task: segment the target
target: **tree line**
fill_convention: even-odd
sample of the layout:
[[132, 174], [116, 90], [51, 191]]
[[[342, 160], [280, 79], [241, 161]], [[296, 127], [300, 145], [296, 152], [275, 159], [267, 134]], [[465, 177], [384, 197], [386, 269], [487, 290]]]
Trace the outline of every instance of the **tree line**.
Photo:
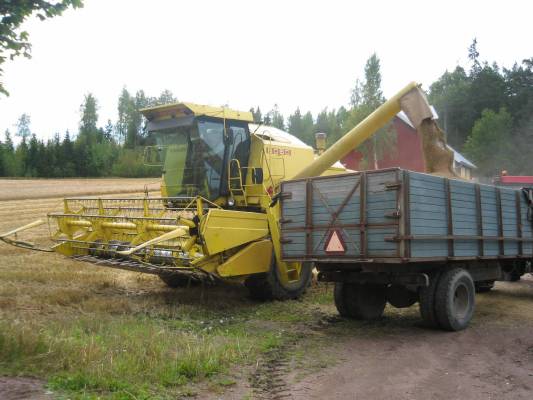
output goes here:
[[[448, 143], [473, 161], [478, 167], [476, 173], [481, 176], [495, 176], [505, 169], [509, 174], [533, 175], [533, 158], [529, 153], [533, 148], [533, 57], [515, 63], [509, 68], [481, 59], [475, 38], [468, 49], [469, 66], [457, 65], [453, 71], [446, 71], [428, 88], [428, 98], [439, 116], [439, 123], [447, 135]], [[319, 132], [328, 133], [328, 144], [332, 144], [345, 133], [368, 115], [385, 100], [381, 90], [380, 60], [374, 53], [367, 61], [364, 70], [364, 79], [355, 82], [348, 108], [342, 107], [332, 110], [324, 109], [315, 117], [309, 112], [303, 113], [299, 108], [285, 119], [275, 108], [262, 116], [259, 107], [251, 110], [256, 119], [288, 131], [310, 145], [314, 145], [314, 133]], [[363, 167], [371, 160], [380, 159], [385, 153], [394, 149], [396, 138], [388, 125], [359, 148], [363, 154]]]
[[[510, 69], [480, 59], [475, 38], [468, 50], [469, 66], [457, 65], [453, 71], [446, 71], [429, 87], [428, 97], [439, 115], [439, 123], [447, 134], [448, 142], [478, 165], [478, 175], [491, 176], [505, 170], [513, 174], [533, 175], [533, 160], [529, 155], [529, 149], [533, 149], [533, 57], [516, 63]], [[160, 169], [144, 166], [142, 162], [142, 147], [147, 141], [143, 118], [139, 110], [146, 107], [178, 101], [171, 92], [166, 90], [156, 97], [147, 96], [142, 89], [133, 94], [124, 88], [117, 101], [117, 121], [108, 120], [103, 127], [98, 123], [98, 102], [91, 93], [86, 95], [80, 108], [80, 122], [77, 134], [56, 134], [51, 140], [44, 141], [31, 131], [30, 118], [26, 113], [19, 118], [14, 134], [21, 140], [15, 147], [11, 132], [7, 130], [0, 144], [0, 176], [45, 177], [88, 177], [111, 176], [137, 177], [159, 175]], [[368, 115], [385, 100], [381, 87], [380, 59], [374, 54], [369, 57], [364, 67], [363, 79], [355, 81], [348, 104], [335, 109], [325, 108], [316, 115], [298, 108], [286, 118], [276, 106], [264, 114], [259, 107], [250, 108], [256, 122], [271, 125], [289, 132], [314, 147], [316, 132], [327, 132], [329, 145], [333, 143]], [[394, 149], [396, 137], [388, 125], [361, 146], [364, 168]]]
[[143, 108], [177, 101], [171, 91], [165, 90], [157, 97], [149, 97], [141, 89], [132, 95], [124, 87], [118, 99], [118, 117], [115, 123], [110, 120], [103, 126], [98, 125], [98, 103], [95, 97], [90, 93], [86, 95], [80, 108], [80, 120], [78, 132], [74, 136], [68, 131], [63, 135], [56, 133], [53, 138], [46, 141], [40, 139], [31, 129], [31, 120], [28, 114], [21, 115], [16, 124], [15, 136], [19, 137], [19, 144], [15, 146], [12, 133], [7, 129], [4, 134], [4, 139], [0, 141], [0, 176], [19, 177], [101, 177], [108, 176], [135, 177], [156, 176], [160, 174], [160, 168], [148, 167], [143, 164], [143, 146], [146, 141], [143, 118], [139, 110]]

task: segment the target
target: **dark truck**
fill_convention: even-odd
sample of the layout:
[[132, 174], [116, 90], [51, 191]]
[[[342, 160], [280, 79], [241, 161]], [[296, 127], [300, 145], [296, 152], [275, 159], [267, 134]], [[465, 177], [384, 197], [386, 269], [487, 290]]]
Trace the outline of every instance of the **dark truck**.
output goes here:
[[363, 319], [380, 318], [387, 302], [398, 308], [408, 307], [418, 302], [421, 316], [427, 325], [453, 331], [466, 328], [474, 313], [476, 292], [489, 291], [497, 280], [519, 280], [523, 274], [530, 272], [533, 254], [532, 205], [532, 190], [503, 188], [398, 169], [381, 170], [308, 178], [283, 182], [280, 195], [282, 256], [285, 261], [315, 262], [319, 281], [335, 282], [334, 296], [337, 309], [342, 316]]

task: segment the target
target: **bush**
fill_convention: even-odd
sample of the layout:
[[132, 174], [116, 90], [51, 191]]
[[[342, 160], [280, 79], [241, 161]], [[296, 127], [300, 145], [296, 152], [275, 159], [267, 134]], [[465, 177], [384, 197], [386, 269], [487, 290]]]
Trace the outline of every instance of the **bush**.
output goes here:
[[129, 149], [123, 149], [120, 153], [118, 158], [112, 168], [111, 175], [119, 177], [157, 177], [161, 175], [161, 171], [160, 167], [149, 167], [143, 164], [143, 152]]

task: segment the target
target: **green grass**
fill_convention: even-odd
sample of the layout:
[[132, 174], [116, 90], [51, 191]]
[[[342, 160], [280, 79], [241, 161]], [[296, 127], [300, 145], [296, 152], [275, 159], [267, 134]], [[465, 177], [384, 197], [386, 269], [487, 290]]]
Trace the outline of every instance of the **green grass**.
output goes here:
[[[204, 304], [180, 304], [179, 297], [164, 305], [143, 304], [140, 310], [131, 305], [117, 314], [101, 311], [102, 307], [89, 306], [90, 312], [55, 314], [39, 318], [17, 318], [13, 315], [0, 319], [0, 375], [27, 375], [41, 377], [48, 380], [48, 387], [55, 392], [76, 399], [108, 398], [115, 399], [173, 398], [188, 393], [195, 384], [204, 380], [212, 380], [215, 385], [228, 386], [234, 381], [225, 375], [236, 365], [248, 365], [256, 361], [260, 354], [274, 350], [293, 338], [296, 327], [316, 318], [315, 304], [318, 294], [313, 291], [302, 301], [263, 303], [253, 303], [243, 298], [240, 306], [233, 300], [225, 306], [209, 307]], [[76, 307], [83, 310], [86, 303], [92, 304], [94, 299], [76, 299]], [[55, 306], [56, 300], [47, 300]]]

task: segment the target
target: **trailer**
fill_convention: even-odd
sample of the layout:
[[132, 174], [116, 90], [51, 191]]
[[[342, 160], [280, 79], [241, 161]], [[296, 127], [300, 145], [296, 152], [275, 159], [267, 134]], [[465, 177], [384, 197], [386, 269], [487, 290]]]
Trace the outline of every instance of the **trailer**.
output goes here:
[[476, 292], [489, 291], [497, 280], [518, 280], [524, 274], [530, 272], [533, 253], [533, 188], [513, 189], [481, 184], [394, 168], [337, 175], [283, 181], [279, 197], [281, 204], [281, 247], [283, 261], [315, 262], [319, 281], [335, 282], [334, 296], [337, 309], [342, 316], [360, 319], [375, 319], [381, 317], [387, 302], [397, 308], [409, 307], [418, 302], [422, 319], [428, 326], [453, 331], [467, 328], [474, 312]]

